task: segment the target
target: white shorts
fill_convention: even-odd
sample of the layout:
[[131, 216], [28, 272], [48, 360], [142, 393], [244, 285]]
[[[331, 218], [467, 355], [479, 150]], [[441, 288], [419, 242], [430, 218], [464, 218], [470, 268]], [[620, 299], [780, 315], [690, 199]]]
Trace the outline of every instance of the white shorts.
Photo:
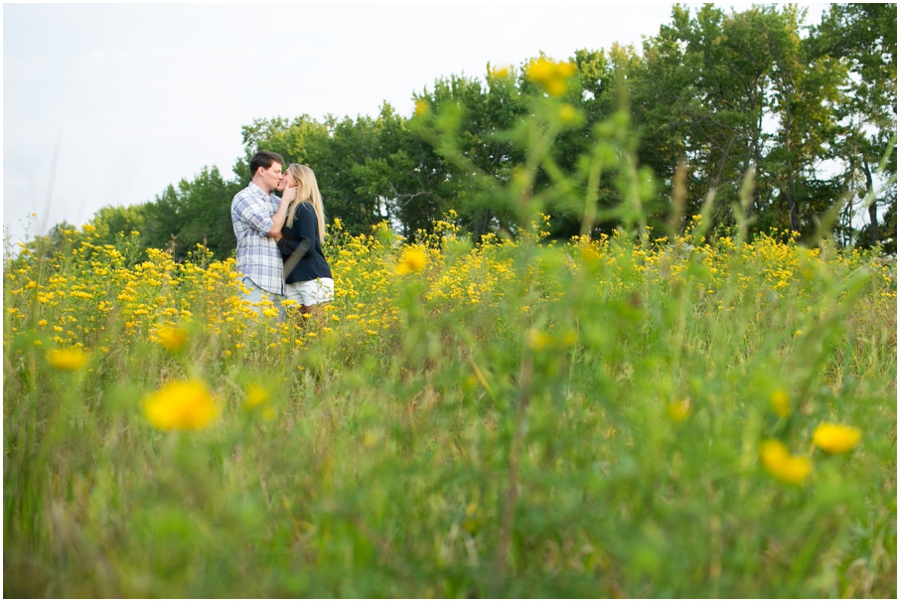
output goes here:
[[305, 306], [309, 306], [330, 301], [334, 299], [334, 281], [330, 278], [319, 278], [315, 280], [306, 281], [289, 284], [285, 284], [285, 297], [290, 300], [294, 300]]

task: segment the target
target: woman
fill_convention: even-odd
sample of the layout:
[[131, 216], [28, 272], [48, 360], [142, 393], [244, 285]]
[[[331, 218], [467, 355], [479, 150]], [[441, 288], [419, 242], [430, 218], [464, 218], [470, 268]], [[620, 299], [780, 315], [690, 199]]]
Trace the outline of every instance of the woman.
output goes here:
[[297, 188], [296, 196], [288, 205], [286, 221], [280, 236], [276, 240], [285, 264], [285, 297], [300, 303], [300, 313], [306, 317], [312, 315], [314, 310], [334, 299], [334, 284], [331, 271], [321, 248], [325, 238], [325, 225], [323, 204], [314, 172], [307, 166], [292, 163], [285, 172], [283, 189]]

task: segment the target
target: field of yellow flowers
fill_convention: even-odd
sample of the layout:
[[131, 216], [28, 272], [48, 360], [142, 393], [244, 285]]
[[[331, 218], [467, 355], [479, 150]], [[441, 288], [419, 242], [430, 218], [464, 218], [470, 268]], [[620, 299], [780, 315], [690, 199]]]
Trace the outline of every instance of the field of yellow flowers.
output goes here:
[[400, 242], [385, 225], [364, 236], [348, 236], [335, 222], [327, 251], [336, 280], [336, 297], [319, 322], [303, 322], [294, 311], [279, 325], [273, 306], [256, 313], [240, 298], [233, 260], [214, 262], [202, 247], [183, 263], [152, 248], [141, 261], [127, 235], [115, 246], [96, 246], [90, 227], [68, 233], [70, 248], [51, 258], [22, 253], [4, 271], [4, 595], [82, 597], [457, 597], [896, 597], [896, 263], [829, 247], [808, 249], [773, 236], [708, 242], [692, 235], [702, 218], [675, 240], [623, 236], [542, 244], [541, 224], [516, 240], [489, 237], [476, 246], [459, 234], [451, 214], [431, 235]]

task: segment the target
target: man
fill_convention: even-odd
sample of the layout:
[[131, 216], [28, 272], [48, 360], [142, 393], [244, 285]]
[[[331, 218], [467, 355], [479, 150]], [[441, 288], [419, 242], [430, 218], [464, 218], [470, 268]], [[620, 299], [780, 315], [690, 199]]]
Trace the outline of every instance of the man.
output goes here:
[[[250, 159], [251, 183], [234, 196], [231, 207], [231, 214], [235, 235], [237, 239], [236, 268], [243, 285], [251, 290], [243, 296], [254, 304], [268, 298], [279, 310], [279, 321], [284, 319], [284, 310], [281, 304], [284, 286], [283, 261], [274, 236], [280, 236], [285, 219], [288, 205], [292, 197], [296, 195], [296, 189], [288, 189], [280, 199], [274, 192], [282, 181], [283, 158], [275, 152], [260, 151]], [[255, 306], [257, 313], [262, 310]]]

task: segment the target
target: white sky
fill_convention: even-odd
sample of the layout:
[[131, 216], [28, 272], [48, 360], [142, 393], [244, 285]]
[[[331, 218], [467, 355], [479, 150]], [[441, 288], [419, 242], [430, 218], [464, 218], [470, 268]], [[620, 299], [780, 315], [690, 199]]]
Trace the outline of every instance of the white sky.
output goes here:
[[[63, 219], [80, 227], [101, 207], [150, 202], [170, 184], [193, 179], [204, 166], [217, 166], [225, 179], [231, 179], [233, 162], [243, 154], [241, 127], [258, 118], [309, 116], [319, 120], [329, 113], [339, 117], [377, 114], [384, 100], [406, 117], [413, 113], [412, 92], [433, 87], [434, 79], [455, 74], [483, 77], [487, 63], [518, 65], [542, 51], [559, 61], [571, 57], [577, 49], [609, 49], [615, 42], [640, 48], [642, 36], [654, 36], [671, 17], [671, 3], [627, 3], [533, 4], [520, 2], [483, 4], [102, 4], [3, 4], [3, 220], [15, 242], [23, 239], [30, 212], [38, 214], [30, 234], [42, 233]], [[825, 4], [810, 5], [807, 21], [817, 21]], [[743, 11], [749, 4], [724, 4]], [[52, 167], [57, 148], [55, 178]]]

